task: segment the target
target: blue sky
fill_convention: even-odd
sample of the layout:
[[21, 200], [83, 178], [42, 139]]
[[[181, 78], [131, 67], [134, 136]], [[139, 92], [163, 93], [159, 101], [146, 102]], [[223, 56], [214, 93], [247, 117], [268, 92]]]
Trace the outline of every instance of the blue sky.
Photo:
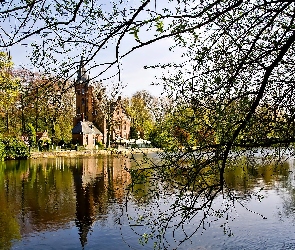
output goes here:
[[[123, 85], [127, 85], [123, 90], [123, 95], [130, 96], [137, 91], [142, 90], [148, 90], [153, 95], [159, 96], [162, 91], [162, 86], [152, 86], [152, 82], [160, 82], [156, 78], [160, 78], [162, 74], [161, 70], [155, 69], [144, 69], [144, 65], [155, 65], [161, 63], [166, 63], [181, 60], [181, 50], [175, 51], [169, 51], [169, 47], [173, 44], [172, 38], [160, 41], [137, 50], [122, 59], [121, 74], [121, 80]], [[11, 54], [14, 62], [16, 66], [24, 65], [23, 66], [31, 69], [38, 72], [38, 68], [34, 68], [31, 64], [29, 58], [32, 52], [31, 53], [30, 45], [26, 46], [19, 44], [10, 48]], [[114, 46], [110, 45], [107, 49], [103, 50], [96, 56], [95, 60], [85, 67], [88, 69], [95, 63], [112, 61], [114, 58]], [[136, 43], [133, 35], [128, 34], [122, 41], [121, 49], [122, 53]], [[42, 38], [34, 36], [23, 42], [29, 44], [33, 42], [42, 43]], [[79, 48], [75, 51], [72, 50], [71, 54], [64, 54], [63, 57], [73, 57], [79, 55]], [[90, 69], [90, 77], [94, 77], [99, 73], [99, 69]], [[98, 78], [99, 79], [104, 79], [113, 74], [114, 70], [110, 70], [109, 72]], [[140, 32], [140, 39], [148, 39], [149, 34], [146, 32]], [[134, 1], [130, 0], [129, 4], [137, 4], [141, 1]], [[109, 80], [103, 80], [104, 84], [108, 84]], [[107, 10], [110, 6], [105, 6]], [[75, 62], [79, 59], [76, 57]]]
[[[175, 51], [169, 51], [169, 48], [173, 43], [172, 39], [166, 39], [150, 45], [144, 48], [135, 51], [126, 57], [122, 59], [122, 64], [121, 79], [123, 83], [127, 85], [123, 90], [123, 96], [130, 96], [137, 91], [144, 90], [148, 90], [152, 95], [159, 96], [163, 90], [162, 86], [150, 85], [153, 83], [160, 83], [160, 80], [156, 80], [162, 77], [163, 71], [159, 69], [144, 69], [144, 65], [156, 65], [160, 63], [167, 63], [173, 61], [177, 61], [181, 60], [181, 50]], [[28, 57], [30, 56], [29, 46], [15, 45], [10, 50], [14, 63], [16, 67], [22, 66], [30, 69], [34, 71], [38, 71], [38, 69], [33, 67]], [[96, 71], [91, 69], [90, 74], [91, 77], [95, 76]], [[103, 55], [108, 57], [108, 52]], [[106, 84], [109, 81], [105, 81]]]

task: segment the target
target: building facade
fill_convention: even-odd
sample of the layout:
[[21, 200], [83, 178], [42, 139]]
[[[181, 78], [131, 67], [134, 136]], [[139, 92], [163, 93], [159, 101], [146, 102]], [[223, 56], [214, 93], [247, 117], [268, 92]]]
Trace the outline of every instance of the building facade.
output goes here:
[[76, 81], [75, 82], [76, 112], [73, 122], [74, 129], [73, 127], [72, 133], [73, 143], [83, 145], [87, 148], [93, 148], [98, 141], [106, 145], [109, 135], [110, 141], [123, 140], [128, 140], [130, 131], [130, 119], [123, 108], [120, 97], [115, 101], [111, 101], [106, 99], [102, 88], [100, 92], [95, 91], [95, 87], [91, 83], [84, 66], [82, 57], [79, 67]]

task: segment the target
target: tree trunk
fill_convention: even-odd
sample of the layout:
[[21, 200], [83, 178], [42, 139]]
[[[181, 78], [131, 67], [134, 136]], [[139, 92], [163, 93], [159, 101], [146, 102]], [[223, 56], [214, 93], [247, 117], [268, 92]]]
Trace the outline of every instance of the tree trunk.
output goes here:
[[24, 134], [26, 129], [25, 128], [25, 123], [24, 110], [23, 95], [21, 95], [21, 118], [22, 130], [22, 134]]
[[35, 116], [36, 114], [35, 119], [35, 130], [37, 133], [38, 129], [38, 117], [39, 119], [38, 114], [38, 98], [39, 100], [38, 95], [38, 89], [37, 87], [36, 94], [37, 96], [35, 108]]
[[9, 113], [10, 112], [6, 111], [6, 131], [9, 135], [10, 132], [9, 127]]

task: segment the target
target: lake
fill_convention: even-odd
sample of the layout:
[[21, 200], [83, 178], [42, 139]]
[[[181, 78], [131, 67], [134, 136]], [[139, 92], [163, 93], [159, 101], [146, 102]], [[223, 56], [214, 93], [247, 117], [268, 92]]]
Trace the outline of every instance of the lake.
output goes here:
[[[170, 209], [176, 199], [173, 190], [161, 193], [157, 198], [147, 195], [152, 186], [149, 181], [134, 186], [126, 191], [131, 181], [131, 176], [125, 169], [136, 168], [136, 163], [128, 158], [109, 156], [72, 158], [34, 159], [19, 161], [9, 161], [0, 163], [0, 249], [152, 249], [156, 247], [164, 249], [295, 249], [295, 183], [294, 160], [291, 156], [284, 164], [276, 165], [269, 164], [247, 169], [237, 166], [227, 171], [225, 177], [228, 189], [244, 198], [237, 200], [228, 200], [225, 195], [218, 195], [207, 209], [206, 215], [199, 213], [188, 221], [183, 220], [183, 214], [176, 213], [177, 208]], [[157, 245], [148, 236], [156, 226], [167, 226], [161, 245]], [[165, 189], [164, 183], [158, 183], [153, 187], [159, 190]], [[186, 199], [194, 199], [185, 193], [181, 206], [186, 203]], [[178, 243], [192, 233], [189, 239], [180, 244]], [[175, 213], [167, 225], [166, 218]], [[151, 171], [148, 178], [152, 179], [153, 174]], [[175, 227], [183, 221], [182, 227]], [[218, 211], [223, 213], [218, 215]]]

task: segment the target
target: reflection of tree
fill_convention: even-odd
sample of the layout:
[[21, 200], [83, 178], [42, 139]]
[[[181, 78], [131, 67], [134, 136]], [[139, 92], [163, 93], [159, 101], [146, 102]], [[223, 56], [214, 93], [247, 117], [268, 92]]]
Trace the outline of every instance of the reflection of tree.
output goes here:
[[11, 221], [6, 225], [12, 228], [17, 224], [19, 237], [15, 237], [16, 234], [2, 227], [5, 231], [1, 235], [0, 239], [5, 239], [6, 236], [18, 238], [22, 235], [25, 235], [32, 232], [64, 227], [70, 221], [74, 218], [74, 193], [71, 186], [73, 182], [70, 170], [66, 168], [62, 169], [61, 161], [57, 159], [40, 159], [42, 160], [19, 161], [13, 161], [5, 162], [5, 167], [0, 169], [0, 205], [0, 213], [6, 213], [5, 218], [19, 218], [15, 222]]
[[9, 179], [4, 177], [4, 175], [2, 171], [3, 163], [0, 163], [2, 165], [0, 168], [0, 186], [2, 187], [6, 186], [6, 190], [0, 190], [0, 245], [0, 249], [10, 249], [11, 247], [11, 241], [13, 240], [20, 239], [20, 227], [13, 212], [14, 210], [13, 208], [15, 204], [11, 204], [8, 196], [9, 194], [9, 188], [7, 188], [9, 183]]
[[224, 185], [222, 190], [220, 190], [220, 173], [218, 167], [218, 162], [210, 162], [210, 156], [208, 159], [198, 158], [197, 154], [190, 158], [183, 159], [176, 154], [165, 155], [170, 158], [168, 162], [174, 161], [167, 166], [164, 158], [162, 165], [158, 164], [140, 169], [131, 169], [132, 183], [131, 188], [138, 186], [149, 187], [149, 189], [141, 193], [141, 200], [148, 199], [154, 201], [151, 203], [143, 204], [139, 204], [141, 208], [137, 210], [138, 216], [136, 217], [127, 214], [130, 226], [140, 237], [141, 242], [144, 244], [149, 241], [155, 242], [156, 248], [163, 249], [172, 248], [171, 241], [174, 240], [176, 247], [192, 237], [195, 233], [200, 233], [212, 224], [217, 222], [221, 224], [225, 234], [231, 235], [232, 233], [229, 227], [229, 222], [234, 219], [237, 204], [247, 209], [247, 201], [251, 198], [260, 200], [264, 197], [259, 190], [263, 189], [270, 189], [276, 187], [277, 182], [289, 175], [289, 164], [275, 161], [268, 156], [264, 157], [250, 157], [246, 159], [235, 155], [229, 159], [223, 175], [224, 181]]
[[257, 166], [249, 165], [248, 163], [249, 159], [244, 159], [240, 161], [231, 164], [226, 168], [224, 176], [226, 183], [227, 187], [231, 189], [238, 190], [246, 193], [258, 186], [260, 186], [266, 189], [273, 187], [276, 181], [288, 175], [289, 166], [290, 165], [286, 162], [279, 164], [274, 162], [272, 163], [262, 164]]
[[[16, 240], [20, 239], [21, 235], [20, 234], [20, 228], [18, 223], [15, 217], [12, 212], [11, 212], [9, 207], [5, 206], [1, 201], [0, 223], [0, 249], [10, 249], [12, 244], [11, 245], [12, 240]], [[2, 200], [1, 197], [0, 200]]]
[[133, 155], [132, 158], [131, 162], [131, 166], [129, 169], [129, 171], [131, 179], [131, 183], [128, 188], [130, 194], [135, 203], [139, 205], [146, 204], [153, 202], [153, 197], [152, 190], [158, 186], [156, 185], [153, 186], [153, 178], [156, 173], [155, 174], [153, 169], [149, 169], [150, 164], [150, 160], [144, 155]]
[[95, 158], [69, 159], [62, 158], [48, 159], [39, 159], [27, 161], [13, 161], [2, 163], [0, 167], [0, 245], [1, 249], [10, 246], [11, 240], [20, 238], [20, 235], [24, 235], [34, 231], [50, 230], [64, 227], [71, 221], [75, 221], [78, 229], [82, 246], [87, 243], [87, 235], [92, 225], [95, 220], [104, 221], [116, 202], [121, 203], [124, 201], [125, 189], [129, 181], [129, 174], [124, 169], [125, 167], [129, 168], [128, 160], [123, 157], [119, 157], [107, 156], [108, 157]]
[[54, 166], [49, 166], [54, 163], [50, 161], [46, 163], [40, 162], [37, 166], [30, 168], [25, 185], [25, 201], [27, 206], [32, 214], [30, 219], [34, 225], [39, 230], [43, 230], [48, 228], [52, 228], [53, 225], [58, 228], [64, 225], [73, 218], [74, 214], [73, 204], [74, 206], [74, 194], [72, 188], [73, 180], [69, 169], [62, 170]]
[[[295, 222], [295, 179], [294, 164], [293, 166], [290, 170], [287, 175], [284, 176], [284, 178], [281, 178], [280, 186], [283, 190], [287, 190], [286, 195], [283, 192], [281, 195], [283, 202], [283, 214], [287, 217], [292, 217]], [[278, 192], [280, 192], [280, 189], [278, 189]]]

